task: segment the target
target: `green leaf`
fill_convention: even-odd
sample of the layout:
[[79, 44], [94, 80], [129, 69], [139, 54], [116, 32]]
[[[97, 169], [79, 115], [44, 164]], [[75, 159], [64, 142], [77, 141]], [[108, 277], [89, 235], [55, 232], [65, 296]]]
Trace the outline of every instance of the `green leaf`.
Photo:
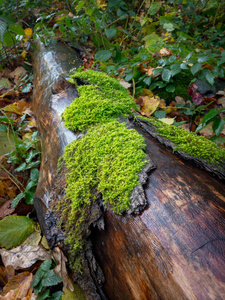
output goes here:
[[221, 57], [217, 62], [217, 64], [218, 66], [225, 63], [225, 51], [223, 51], [221, 55]]
[[6, 217], [0, 221], [0, 245], [5, 248], [8, 249], [15, 247], [23, 243], [28, 236], [33, 232], [35, 228], [35, 224], [30, 218], [23, 216], [8, 216]]
[[166, 91], [171, 92], [169, 93], [173, 93], [175, 90], [175, 86], [173, 85], [169, 85], [167, 86], [166, 87]]
[[62, 295], [65, 294], [61, 291], [60, 291], [53, 293], [51, 297], [48, 298], [48, 300], [61, 300], [62, 299]]
[[145, 84], [150, 85], [151, 83], [151, 77], [145, 77], [143, 81]]
[[147, 60], [148, 56], [148, 54], [146, 53], [142, 53], [140, 56], [141, 60], [143, 61]]
[[168, 60], [170, 62], [168, 63], [173, 63], [176, 59], [176, 55], [171, 55], [173, 56], [170, 56]]
[[27, 169], [27, 165], [25, 162], [21, 164], [21, 165], [14, 170], [17, 172], [23, 171]]
[[149, 88], [150, 90], [154, 90], [157, 86], [157, 82], [153, 82], [150, 86]]
[[173, 66], [172, 64], [170, 68], [171, 70], [171, 76], [173, 76], [181, 72], [181, 69], [179, 64], [173, 64]]
[[39, 174], [39, 170], [37, 169], [32, 169], [30, 173], [30, 180], [36, 182], [37, 183], [38, 182]]
[[155, 15], [160, 8], [161, 7], [161, 3], [159, 2], [156, 2], [152, 3], [148, 11], [149, 14], [151, 15]]
[[33, 199], [34, 201], [34, 197], [36, 189], [34, 188], [29, 189], [31, 190], [26, 190], [25, 193], [25, 200], [27, 204], [32, 204], [34, 203]]
[[192, 55], [193, 55], [194, 51], [192, 51], [183, 59], [185, 60], [189, 60]]
[[10, 24], [9, 27], [10, 30], [16, 34], [21, 35], [25, 35], [25, 33], [22, 27], [18, 24]]
[[26, 162], [29, 163], [30, 163], [33, 158], [37, 155], [41, 153], [40, 152], [39, 150], [31, 150], [28, 154], [27, 159], [26, 157]]
[[13, 200], [11, 204], [12, 209], [13, 208], [18, 205], [19, 201], [23, 198], [25, 197], [25, 193], [23, 192], [19, 194], [18, 194]]
[[207, 78], [205, 78], [208, 83], [212, 86], [213, 86], [215, 78], [215, 75], [209, 70], [211, 72], [207, 72], [206, 77]]
[[108, 28], [110, 29], [105, 29], [105, 33], [108, 39], [110, 39], [116, 35], [117, 31], [115, 28]]
[[131, 80], [133, 77], [133, 73], [128, 73], [130, 74], [126, 75], [125, 79], [127, 82]]
[[31, 91], [31, 87], [32, 85], [33, 84], [30, 83], [26, 84], [26, 85], [22, 87], [22, 91], [23, 93], [27, 93]]
[[0, 116], [0, 122], [3, 122], [8, 123], [12, 125], [14, 124], [14, 120], [4, 116]]
[[163, 28], [167, 30], [168, 32], [172, 32], [175, 28], [173, 23], [164, 23], [163, 26]]
[[198, 58], [198, 63], [202, 63], [210, 60], [210, 57], [208, 56], [202, 56]]
[[191, 71], [194, 76], [199, 70], [200, 72], [200, 70], [202, 66], [200, 63], [198, 63], [194, 64], [191, 68]]
[[61, 277], [60, 277], [56, 275], [55, 274], [53, 270], [50, 270], [46, 273], [45, 274], [43, 278], [42, 277], [42, 281], [41, 281], [43, 286], [47, 287], [56, 285], [62, 282], [62, 281]]
[[220, 118], [216, 118], [216, 119], [213, 123], [212, 128], [216, 135], [217, 136], [221, 133], [224, 128], [225, 122], [225, 120]]
[[224, 69], [221, 67], [216, 66], [216, 67], [213, 68], [213, 73], [217, 76], [224, 78], [225, 74], [224, 76]]
[[108, 50], [101, 50], [97, 52], [95, 56], [95, 60], [104, 61], [105, 61], [109, 60], [112, 56], [112, 52]]
[[169, 82], [171, 77], [171, 71], [167, 69], [164, 69], [162, 73], [162, 79], [167, 82]]
[[180, 68], [184, 70], [187, 69], [188, 69], [188, 65], [185, 63], [181, 63], [180, 66]]
[[8, 131], [8, 126], [1, 124], [0, 125], [0, 131], [3, 132], [1, 131], [6, 132]]
[[203, 118], [201, 124], [197, 127], [196, 132], [198, 132], [204, 128], [205, 127], [212, 121], [214, 120], [214, 118], [218, 115], [218, 111], [215, 107], [214, 109], [211, 109]]
[[33, 162], [32, 162], [27, 165], [26, 168], [26, 169], [30, 169], [36, 167], [40, 164], [40, 160], [38, 160]]
[[14, 46], [14, 39], [13, 35], [9, 32], [8, 31], [4, 33], [4, 35], [3, 40], [7, 47], [11, 47]]
[[162, 73], [163, 69], [164, 68], [157, 68], [153, 70], [153, 75], [157, 75]]
[[50, 290], [48, 289], [46, 290], [39, 295], [38, 294], [37, 300], [43, 300], [49, 298]]
[[164, 110], [158, 110], [154, 112], [154, 116], [159, 119], [167, 117], [166, 116], [166, 111]]
[[36, 287], [41, 281], [41, 280], [45, 274], [50, 268], [52, 264], [52, 260], [45, 260], [41, 265], [35, 275], [31, 284], [31, 287]]

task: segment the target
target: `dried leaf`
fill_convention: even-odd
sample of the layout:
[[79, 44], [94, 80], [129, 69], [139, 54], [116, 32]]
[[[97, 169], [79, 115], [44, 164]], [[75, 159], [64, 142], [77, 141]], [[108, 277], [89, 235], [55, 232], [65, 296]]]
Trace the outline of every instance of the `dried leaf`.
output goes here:
[[24, 113], [26, 113], [24, 112], [28, 110], [27, 109], [33, 110], [32, 109], [32, 102], [28, 102], [25, 100], [20, 100], [19, 102], [18, 100], [17, 106], [20, 111]]
[[41, 240], [41, 243], [44, 248], [48, 250], [50, 249], [48, 245], [48, 243], [45, 236], [43, 236]]
[[139, 95], [143, 96], [147, 96], [150, 97], [150, 98], [154, 96], [154, 93], [148, 89], [142, 89], [142, 93]]
[[30, 234], [26, 240], [20, 245], [25, 245], [38, 246], [41, 240], [41, 232], [39, 231], [35, 231], [31, 234]]
[[122, 86], [127, 89], [129, 89], [131, 86], [132, 85], [124, 80], [121, 80], [119, 81]]
[[15, 208], [11, 208], [11, 204], [12, 200], [9, 200], [1, 206], [0, 211], [0, 220], [7, 216], [11, 215], [15, 210]]
[[162, 57], [167, 56], [168, 56], [172, 55], [172, 51], [171, 50], [166, 48], [162, 48], [159, 52], [161, 56], [164, 56]]
[[11, 87], [12, 84], [11, 83], [7, 78], [1, 78], [0, 81], [0, 90], [4, 88], [8, 88]]
[[5, 286], [10, 279], [15, 276], [15, 271], [13, 267], [11, 266], [7, 266], [6, 268], [2, 266], [0, 266], [0, 284], [3, 286]]
[[[29, 292], [30, 287], [33, 277], [33, 275], [29, 272], [24, 272], [15, 276], [11, 279], [8, 282], [4, 287], [1, 296], [6, 296], [9, 292], [13, 291], [14, 293], [14, 298], [5, 298], [6, 299], [21, 299], [24, 297], [26, 297]], [[4, 298], [0, 298], [0, 299], [4, 299]]]
[[159, 120], [168, 125], [172, 125], [174, 123], [174, 119], [176, 118], [162, 118]]
[[148, 96], [143, 96], [145, 97], [141, 97], [143, 102], [142, 106], [141, 107], [141, 114], [146, 116], [149, 117], [153, 114], [159, 105], [160, 104], [160, 100], [158, 96], [149, 98]]
[[225, 107], [225, 96], [222, 97], [217, 100], [217, 103], [222, 105], [222, 107]]
[[200, 133], [201, 134], [205, 136], [206, 138], [210, 138], [214, 133], [212, 127], [213, 122], [210, 122], [206, 127], [199, 131]]
[[183, 97], [177, 96], [175, 97], [175, 101], [177, 104], [181, 104], [185, 105], [186, 102], [185, 101]]
[[23, 115], [23, 112], [18, 108], [17, 103], [13, 103], [13, 104], [6, 106], [3, 108], [1, 109], [4, 110], [6, 112], [10, 112], [15, 113], [19, 115]]
[[11, 265], [12, 265], [15, 270], [28, 268], [33, 265], [36, 261], [40, 260], [44, 261], [45, 260], [51, 259], [51, 257], [49, 253], [40, 246], [36, 246], [24, 244], [10, 250], [1, 249], [0, 251], [2, 258], [3, 263], [5, 267]]
[[62, 252], [59, 247], [55, 247], [53, 252], [53, 256], [57, 265], [54, 269], [54, 273], [60, 277], [61, 277], [63, 282], [64, 290], [67, 288], [71, 291], [75, 290], [74, 289], [72, 282], [69, 277], [67, 272], [66, 265], [67, 259]]

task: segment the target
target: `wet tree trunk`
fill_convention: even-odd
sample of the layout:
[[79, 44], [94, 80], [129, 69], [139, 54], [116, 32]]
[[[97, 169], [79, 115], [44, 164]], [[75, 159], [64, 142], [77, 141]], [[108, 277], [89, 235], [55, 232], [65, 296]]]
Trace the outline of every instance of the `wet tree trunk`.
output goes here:
[[[88, 272], [77, 278], [85, 292], [87, 299], [110, 299], [171, 299], [223, 299], [225, 294], [225, 195], [224, 180], [220, 180], [189, 162], [174, 155], [152, 137], [151, 130], [145, 123], [131, 124], [135, 128], [145, 137], [147, 145], [147, 152], [156, 167], [148, 176], [148, 180], [144, 188], [148, 206], [142, 214], [117, 216], [109, 210], [104, 213], [105, 230], [92, 229], [91, 238], [95, 257], [86, 255]], [[35, 91], [34, 95], [35, 111], [39, 131], [42, 143], [42, 158], [40, 178], [36, 194], [35, 207], [43, 230], [51, 247], [61, 244], [66, 252], [62, 230], [56, 227], [58, 220], [51, 208], [50, 204], [64, 195], [65, 182], [64, 173], [57, 175], [57, 166], [58, 158], [63, 154], [64, 146], [77, 137], [65, 128], [60, 119], [60, 115], [66, 106], [73, 100], [76, 95], [75, 89], [68, 86], [59, 75], [80, 62], [74, 60], [75, 54], [65, 46], [55, 46], [46, 50], [39, 45], [34, 58], [34, 77]], [[95, 258], [103, 271], [105, 278], [105, 284], [96, 263]], [[222, 172], [216, 170], [213, 175], [223, 178]], [[200, 163], [196, 160], [202, 167], [209, 169]]]

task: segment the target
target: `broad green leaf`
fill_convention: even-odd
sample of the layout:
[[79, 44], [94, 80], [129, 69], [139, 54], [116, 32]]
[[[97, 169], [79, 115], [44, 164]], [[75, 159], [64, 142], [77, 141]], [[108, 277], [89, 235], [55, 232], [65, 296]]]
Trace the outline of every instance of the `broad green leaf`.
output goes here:
[[36, 182], [38, 182], [39, 174], [39, 170], [37, 169], [32, 169], [30, 173], [30, 180]]
[[48, 298], [49, 299], [50, 290], [48, 289], [46, 290], [40, 294], [38, 296], [37, 300], [44, 300]]
[[224, 78], [225, 74], [224, 76], [224, 69], [221, 67], [216, 66], [216, 67], [213, 68], [213, 73], [217, 76]]
[[191, 36], [181, 31], [179, 31], [177, 32], [177, 36], [178, 36], [184, 40], [189, 39], [193, 39]]
[[25, 193], [23, 192], [19, 194], [18, 194], [13, 200], [11, 204], [12, 209], [13, 208], [18, 205], [19, 201], [23, 198], [25, 197]]
[[105, 29], [105, 33], [108, 39], [110, 39], [116, 35], [117, 31], [115, 28], [108, 28], [110, 29]]
[[31, 89], [32, 84], [30, 83], [26, 84], [24, 87], [23, 85], [22, 92], [24, 93], [28, 93], [32, 90]]
[[158, 87], [161, 88], [165, 87], [165, 86], [168, 84], [162, 81], [158, 81], [157, 84]]
[[161, 7], [161, 3], [159, 2], [156, 2], [152, 3], [148, 11], [149, 14], [151, 15], [155, 15], [160, 8]]
[[26, 170], [27, 165], [25, 162], [23, 163], [18, 167], [14, 170], [17, 172], [18, 172]]
[[146, 78], [145, 77], [143, 81], [146, 85], [150, 85], [151, 83], [151, 77], [147, 77]]
[[148, 56], [148, 54], [146, 53], [142, 53], [140, 56], [141, 60], [143, 61], [147, 60]]
[[180, 66], [180, 68], [184, 70], [187, 69], [188, 69], [188, 65], [185, 63], [181, 63]]
[[162, 73], [163, 69], [164, 68], [157, 68], [153, 70], [153, 75], [157, 75]]
[[112, 52], [108, 50], [101, 50], [97, 52], [95, 56], [95, 60], [105, 61], [109, 60], [112, 56]]
[[27, 159], [26, 157], [26, 162], [29, 163], [30, 163], [33, 158], [37, 155], [41, 153], [40, 152], [39, 150], [31, 150], [28, 154]]
[[177, 59], [176, 56], [177, 55], [173, 55], [169, 57], [168, 61], [171, 63], [172, 63]]
[[6, 116], [0, 116], [0, 122], [3, 122], [8, 123], [13, 125], [14, 124], [14, 120]]
[[205, 78], [208, 83], [212, 86], [213, 86], [215, 80], [215, 76], [211, 71], [206, 74], [206, 78]]
[[32, 282], [31, 287], [36, 287], [41, 281], [41, 280], [46, 272], [49, 270], [52, 264], [52, 260], [45, 260], [41, 265], [35, 275]]
[[181, 72], [181, 69], [179, 64], [173, 64], [173, 66], [172, 64], [170, 68], [171, 70], [171, 76], [173, 76]]
[[42, 279], [42, 281], [41, 281], [43, 286], [47, 287], [56, 285], [61, 282], [62, 282], [62, 281], [61, 277], [60, 277], [56, 275], [55, 274], [53, 270], [48, 270], [50, 271], [46, 272]]
[[[48, 298], [48, 300], [61, 300], [62, 298], [63, 292], [62, 291], [58, 291], [58, 292], [53, 293], [51, 297]], [[81, 298], [78, 299], [81, 300]]]
[[164, 110], [158, 110], [154, 112], [154, 116], [159, 119], [167, 117], [166, 116], [166, 111]]
[[25, 33], [22, 27], [18, 24], [10, 24], [9, 27], [10, 30], [16, 34], [21, 35], [25, 35]]
[[168, 32], [172, 32], [175, 28], [173, 23], [164, 23], [163, 26], [163, 28], [167, 30]]
[[162, 79], [167, 82], [169, 82], [171, 77], [171, 71], [167, 69], [164, 69], [162, 73]]
[[225, 63], [225, 51], [223, 51], [221, 55], [221, 57], [217, 62], [217, 64], [218, 66]]
[[7, 47], [11, 47], [14, 46], [14, 37], [11, 33], [7, 31], [7, 32], [4, 33], [4, 35], [3, 40]]
[[184, 60], [189, 60], [192, 55], [193, 55], [194, 51], [191, 51], [185, 58]]
[[200, 72], [200, 70], [202, 66], [200, 63], [198, 63], [194, 64], [191, 68], [191, 71], [194, 76], [199, 70]]
[[7, 132], [8, 130], [8, 126], [3, 124], [0, 124], [0, 132]]
[[167, 86], [166, 87], [166, 91], [171, 92], [169, 93], [173, 93], [175, 90], [175, 86], [173, 85], [169, 85]]
[[220, 118], [217, 118], [213, 123], [212, 128], [216, 135], [217, 136], [221, 133], [224, 128], [225, 122], [225, 120]]
[[40, 164], [40, 160], [38, 160], [33, 162], [32, 162], [27, 165], [26, 168], [26, 169], [30, 169], [36, 167]]
[[130, 73], [126, 75], [125, 79], [127, 82], [131, 80], [133, 77], [133, 73]]
[[32, 204], [34, 203], [33, 199], [34, 201], [34, 197], [36, 189], [37, 188], [31, 188], [31, 189], [27, 191], [26, 189], [25, 194], [25, 200], [27, 204]]
[[8, 216], [1, 220], [0, 223], [0, 245], [5, 248], [8, 249], [15, 247], [19, 245], [24, 242], [25, 239], [33, 232], [35, 228], [35, 224], [30, 218], [23, 216]]
[[214, 109], [211, 109], [203, 118], [201, 124], [197, 127], [196, 132], [198, 132], [204, 128], [205, 127], [218, 115], [218, 111], [215, 107]]
[[208, 56], [202, 56], [198, 58], [198, 63], [202, 63], [210, 60], [210, 57]]

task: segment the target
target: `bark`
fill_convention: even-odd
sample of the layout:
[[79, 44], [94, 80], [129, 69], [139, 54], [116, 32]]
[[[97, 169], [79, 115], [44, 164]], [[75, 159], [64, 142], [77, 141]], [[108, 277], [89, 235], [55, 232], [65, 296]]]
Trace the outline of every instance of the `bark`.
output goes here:
[[[121, 216], [115, 215], [108, 208], [104, 213], [105, 230], [98, 230], [104, 227], [102, 212], [97, 203], [91, 210], [87, 230], [91, 235], [91, 239], [95, 256], [93, 256], [90, 241], [85, 251], [86, 269], [83, 275], [73, 274], [73, 278], [80, 283], [88, 299], [159, 299], [222, 299], [225, 292], [225, 260], [224, 255], [225, 243], [225, 191], [223, 178], [225, 172], [208, 165], [204, 162], [181, 153], [177, 157], [154, 138], [154, 129], [139, 120], [139, 122], [127, 121], [129, 125], [137, 130], [146, 138], [147, 152], [152, 162], [148, 171], [147, 181], [143, 186], [140, 195], [136, 193], [134, 202], [139, 202], [139, 196], [146, 199], [148, 205], [142, 214], [125, 214]], [[74, 61], [74, 52], [65, 46], [56, 45], [51, 48], [46, 49], [39, 45], [34, 56], [34, 77], [35, 91], [34, 96], [35, 112], [39, 131], [42, 143], [42, 157], [40, 177], [36, 194], [35, 207], [43, 230], [52, 249], [60, 244], [65, 253], [69, 250], [64, 244], [63, 230], [58, 226], [58, 219], [53, 209], [54, 204], [59, 198], [64, 197], [65, 179], [65, 168], [57, 174], [57, 165], [58, 159], [63, 153], [65, 146], [78, 136], [67, 130], [60, 119], [60, 115], [66, 106], [77, 96], [74, 87], [68, 86], [60, 75], [74, 66], [74, 62], [69, 63], [70, 59]], [[167, 140], [160, 140], [168, 147], [173, 148]], [[101, 269], [106, 279], [105, 284]], [[207, 173], [204, 169], [211, 170]]]

